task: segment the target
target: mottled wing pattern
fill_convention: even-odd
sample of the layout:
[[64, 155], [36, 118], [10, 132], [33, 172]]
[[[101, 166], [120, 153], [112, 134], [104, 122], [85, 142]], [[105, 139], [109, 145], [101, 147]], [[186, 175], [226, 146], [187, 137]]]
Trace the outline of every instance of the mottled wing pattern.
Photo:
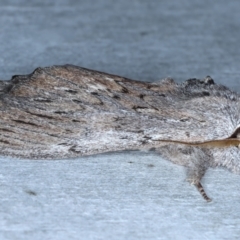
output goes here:
[[119, 150], [149, 148], [159, 146], [159, 140], [169, 140], [189, 142], [201, 142], [218, 139], [229, 138], [239, 126], [239, 96], [225, 87], [216, 84], [210, 79], [201, 80], [191, 79], [179, 85], [170, 79], [152, 83], [136, 81], [117, 76], [70, 65], [37, 68], [31, 75], [15, 76], [8, 82], [0, 81], [0, 154], [29, 158], [64, 158]]

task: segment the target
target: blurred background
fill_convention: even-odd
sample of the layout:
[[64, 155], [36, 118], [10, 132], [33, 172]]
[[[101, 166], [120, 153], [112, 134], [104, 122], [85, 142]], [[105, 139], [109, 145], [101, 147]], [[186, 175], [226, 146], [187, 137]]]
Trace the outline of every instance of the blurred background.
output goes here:
[[[1, 157], [0, 184], [0, 239], [7, 239], [173, 239], [239, 239], [240, 233], [240, 199], [239, 177], [221, 169], [210, 170], [205, 178], [204, 185], [213, 202], [209, 204], [205, 203], [197, 191], [185, 181], [185, 173], [184, 169], [162, 159], [154, 153], [130, 152], [121, 152], [68, 160], [44, 161], [23, 160]], [[240, 92], [240, 30], [240, 1], [180, 0], [148, 0], [121, 0], [117, 1], [103, 0], [61, 0], [55, 1], [31, 0], [0, 0], [0, 79], [8, 80], [14, 75], [31, 73], [35, 68], [53, 65], [72, 64], [143, 81], [153, 81], [172, 76], [177, 83], [190, 78], [203, 78], [209, 74], [217, 83], [225, 84], [232, 89]]]
[[153, 81], [169, 76], [179, 81], [194, 77], [202, 78], [209, 74], [218, 82], [228, 85], [235, 89], [239, 89], [240, 31], [239, 17], [240, 3], [236, 1], [213, 1], [205, 0], [199, 1], [181, 0], [165, 1], [123, 0], [119, 1], [101, 0], [96, 1], [92, 0], [85, 1], [81, 0], [59, 0], [55, 2], [36, 0], [32, 1], [22, 0], [1, 0], [0, 15], [0, 79], [10, 79], [12, 75], [31, 73], [35, 67], [64, 64], [69, 63], [116, 74], [135, 79]]

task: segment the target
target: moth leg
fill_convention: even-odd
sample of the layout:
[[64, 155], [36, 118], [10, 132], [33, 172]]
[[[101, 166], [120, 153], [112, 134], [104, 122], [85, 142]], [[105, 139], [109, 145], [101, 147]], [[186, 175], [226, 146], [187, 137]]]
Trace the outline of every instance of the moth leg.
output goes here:
[[212, 200], [212, 199], [208, 197], [201, 183], [199, 182], [194, 184], [195, 185], [197, 189], [205, 200], [208, 202], [211, 202]]
[[201, 166], [195, 166], [191, 168], [188, 168], [187, 177], [187, 181], [191, 183], [191, 184], [195, 186], [205, 200], [208, 202], [212, 201], [211, 198], [208, 197], [201, 183], [202, 182], [200, 182], [206, 171], [206, 169]]

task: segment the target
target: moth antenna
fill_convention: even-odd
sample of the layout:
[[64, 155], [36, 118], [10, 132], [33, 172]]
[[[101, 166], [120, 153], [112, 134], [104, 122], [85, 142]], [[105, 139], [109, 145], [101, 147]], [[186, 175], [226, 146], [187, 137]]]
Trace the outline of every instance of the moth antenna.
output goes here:
[[205, 200], [208, 202], [211, 202], [212, 200], [212, 199], [208, 197], [201, 183], [199, 182], [198, 182], [193, 185], [195, 185], [197, 189]]

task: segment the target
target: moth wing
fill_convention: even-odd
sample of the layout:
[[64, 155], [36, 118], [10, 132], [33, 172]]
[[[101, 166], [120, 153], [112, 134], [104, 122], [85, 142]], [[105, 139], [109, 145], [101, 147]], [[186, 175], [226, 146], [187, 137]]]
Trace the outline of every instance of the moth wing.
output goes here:
[[14, 76], [10, 82], [1, 82], [0, 89], [0, 150], [2, 154], [31, 158], [62, 158], [93, 154], [105, 152], [158, 146], [160, 140], [169, 140], [191, 142], [201, 142], [218, 139], [223, 139], [231, 136], [238, 126], [239, 122], [239, 96], [224, 87], [198, 80], [187, 81], [182, 84], [177, 84], [170, 79], [153, 83], [140, 82], [113, 75], [69, 65], [36, 69], [31, 75]]

